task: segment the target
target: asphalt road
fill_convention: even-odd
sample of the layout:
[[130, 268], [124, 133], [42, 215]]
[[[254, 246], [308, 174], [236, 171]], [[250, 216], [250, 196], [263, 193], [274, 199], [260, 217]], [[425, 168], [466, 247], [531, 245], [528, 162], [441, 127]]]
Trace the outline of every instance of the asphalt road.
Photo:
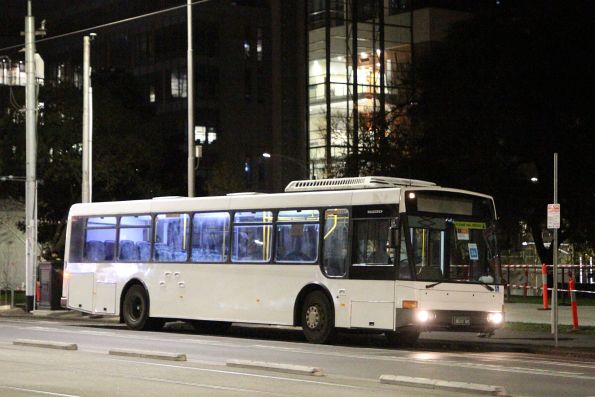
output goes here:
[[[450, 350], [448, 346], [428, 346], [406, 350], [390, 348], [379, 335], [342, 335], [335, 345], [313, 345], [306, 343], [300, 333], [292, 330], [260, 327], [233, 327], [227, 335], [202, 335], [183, 325], [176, 324], [161, 332], [137, 332], [128, 330], [115, 323], [66, 322], [35, 319], [1, 318], [0, 323], [0, 396], [24, 396], [43, 395], [66, 396], [229, 396], [242, 395], [309, 396], [460, 396], [465, 394], [450, 391], [381, 384], [378, 379], [382, 375], [395, 375], [447, 381], [503, 386], [510, 396], [595, 396], [595, 362], [506, 351], [476, 351]], [[319, 377], [283, 373], [267, 370], [233, 368], [225, 365], [230, 360], [251, 360], [321, 368], [324, 375]], [[137, 351], [156, 351], [185, 354], [188, 361], [182, 362], [114, 356], [107, 353], [113, 349], [131, 349]], [[13, 345], [16, 339], [28, 339], [78, 344], [77, 352]]]

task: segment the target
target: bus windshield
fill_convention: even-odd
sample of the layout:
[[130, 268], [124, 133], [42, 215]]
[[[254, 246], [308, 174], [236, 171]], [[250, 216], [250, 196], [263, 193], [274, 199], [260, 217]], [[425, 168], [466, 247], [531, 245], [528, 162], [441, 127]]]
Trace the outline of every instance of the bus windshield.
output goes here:
[[[448, 217], [408, 215], [404, 223], [402, 245], [405, 244], [406, 248], [401, 250], [402, 254], [407, 253], [405, 262], [415, 276], [414, 280], [434, 282], [468, 282], [486, 284], [500, 284], [501, 278], [499, 259], [497, 251], [495, 227], [493, 220], [464, 220]], [[401, 266], [405, 265], [402, 257]], [[407, 242], [405, 236], [410, 236]]]

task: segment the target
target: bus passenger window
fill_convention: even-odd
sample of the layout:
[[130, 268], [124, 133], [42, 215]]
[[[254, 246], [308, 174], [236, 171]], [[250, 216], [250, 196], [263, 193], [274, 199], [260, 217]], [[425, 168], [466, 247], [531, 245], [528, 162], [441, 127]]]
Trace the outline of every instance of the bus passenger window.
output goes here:
[[85, 236], [85, 241], [84, 260], [88, 262], [109, 261], [113, 260], [115, 251], [116, 227], [117, 222], [116, 217], [92, 217], [87, 219], [87, 226]]
[[160, 262], [184, 262], [188, 259], [189, 230], [190, 218], [188, 214], [160, 214], [156, 216], [155, 229], [154, 260]]
[[219, 212], [215, 213], [197, 213], [193, 215], [192, 249], [191, 258], [192, 262], [207, 262], [214, 263], [227, 261], [228, 253], [230, 215], [226, 212]]
[[271, 257], [272, 225], [273, 216], [271, 211], [255, 211], [253, 212], [236, 212], [234, 215], [234, 222], [232, 234], [232, 262], [240, 262], [265, 263], [270, 261]]
[[323, 266], [325, 273], [329, 276], [340, 277], [345, 276], [347, 267], [348, 253], [348, 241], [349, 211], [346, 209], [329, 209], [325, 211], [325, 221], [323, 235]]
[[84, 233], [85, 221], [85, 217], [72, 217], [70, 221], [70, 237], [69, 258], [69, 262], [74, 263], [81, 262], [83, 258], [84, 249], [84, 239], [85, 235]]
[[285, 211], [279, 211], [277, 220], [276, 231], [276, 250], [275, 261], [278, 263], [313, 263], [317, 261], [318, 257], [319, 225], [319, 210], [287, 210]]
[[141, 261], [146, 262], [150, 260], [150, 246], [151, 226], [152, 220], [150, 215], [141, 215], [137, 216], [122, 216], [120, 220], [119, 236], [119, 240], [118, 244], [119, 248], [118, 257], [120, 261]]

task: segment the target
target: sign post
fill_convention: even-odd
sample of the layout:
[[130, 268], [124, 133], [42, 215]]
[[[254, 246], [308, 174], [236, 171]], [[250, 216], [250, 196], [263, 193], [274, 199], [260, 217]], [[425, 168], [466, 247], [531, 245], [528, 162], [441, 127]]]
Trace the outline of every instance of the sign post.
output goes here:
[[554, 203], [547, 206], [547, 229], [553, 229], [553, 234], [554, 234], [552, 251], [553, 253], [553, 279], [552, 302], [552, 332], [554, 335], [555, 347], [558, 347], [558, 258], [557, 254], [558, 248], [558, 230], [560, 227], [560, 208], [560, 204], [558, 204], [558, 153], [554, 153]]

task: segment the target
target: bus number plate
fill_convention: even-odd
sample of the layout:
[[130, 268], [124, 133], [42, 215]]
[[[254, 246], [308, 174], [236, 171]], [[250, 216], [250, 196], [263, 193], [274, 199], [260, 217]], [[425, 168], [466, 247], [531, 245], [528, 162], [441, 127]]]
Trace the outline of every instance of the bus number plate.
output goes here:
[[470, 318], [465, 316], [454, 316], [452, 319], [453, 325], [462, 326], [469, 326], [471, 322], [470, 323]]

